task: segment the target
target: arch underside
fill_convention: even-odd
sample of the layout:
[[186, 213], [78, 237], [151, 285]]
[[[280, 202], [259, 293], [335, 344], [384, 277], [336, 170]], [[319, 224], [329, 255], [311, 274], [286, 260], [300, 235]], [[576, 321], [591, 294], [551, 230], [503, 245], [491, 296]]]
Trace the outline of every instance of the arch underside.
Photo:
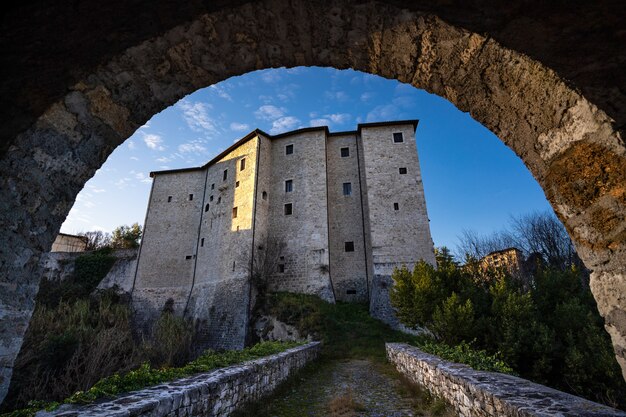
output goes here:
[[0, 161], [0, 223], [5, 231], [0, 238], [0, 307], [4, 314], [0, 327], [0, 343], [4, 347], [0, 361], [0, 399], [7, 389], [12, 367], [31, 314], [38, 285], [37, 265], [40, 253], [49, 249], [78, 192], [116, 147], [156, 113], [198, 89], [253, 70], [285, 66], [326, 66], [340, 69], [349, 68], [404, 82], [446, 98], [492, 131], [521, 158], [542, 187], [559, 218], [563, 221], [587, 267], [592, 270], [591, 287], [614, 344], [617, 359], [626, 377], [626, 148], [613, 120], [545, 66], [486, 37], [455, 27], [432, 15], [400, 9], [387, 4], [337, 1], [327, 8], [304, 1], [268, 0], [205, 14], [158, 37], [132, 47], [74, 85], [62, 99], [52, 105], [30, 128], [18, 136]]

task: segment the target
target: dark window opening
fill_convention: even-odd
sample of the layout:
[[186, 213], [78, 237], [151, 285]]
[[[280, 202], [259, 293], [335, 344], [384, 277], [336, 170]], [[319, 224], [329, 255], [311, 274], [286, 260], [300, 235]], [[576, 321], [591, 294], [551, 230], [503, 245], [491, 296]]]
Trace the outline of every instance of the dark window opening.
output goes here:
[[242, 172], [245, 168], [245, 158], [243, 158], [242, 160], [241, 158], [240, 165], [240, 169]]
[[214, 201], [213, 200], [213, 196], [211, 195], [209, 199], [210, 202]]
[[167, 201], [167, 202], [171, 202], [172, 200], [172, 196], [168, 196]]
[[239, 181], [236, 181], [235, 187], [237, 187], [235, 188], [239, 187], [240, 183]]
[[354, 242], [352, 241], [348, 241], [350, 242], [345, 242], [345, 252], [354, 252]]
[[212, 191], [213, 190], [215, 185], [214, 182], [211, 186]]
[[232, 270], [233, 271], [235, 271], [235, 261], [233, 261]]
[[192, 259], [192, 255], [188, 255], [184, 258], [188, 260]]
[[394, 203], [394, 210], [397, 211], [399, 210], [399, 203]]
[[284, 214], [287, 215], [292, 215], [293, 211], [293, 207], [292, 203], [288, 203], [284, 205]]
[[264, 191], [262, 193], [262, 199], [265, 200], [267, 199], [267, 193], [268, 192]]
[[222, 196], [218, 197], [217, 204], [220, 204], [221, 202], [221, 197]]
[[347, 289], [346, 293], [352, 295], [353, 295], [357, 293], [356, 290], [352, 289], [348, 290]]
[[234, 207], [232, 210], [232, 218], [234, 218], [232, 219], [237, 218], [237, 207]]
[[205, 238], [201, 238], [201, 242], [200, 246], [203, 247], [204, 247], [204, 244]]
[[346, 196], [350, 196], [352, 191], [351, 183], [347, 182], [349, 183], [343, 183], [343, 195]]
[[400, 132], [396, 133], [393, 133], [393, 142], [396, 143], [402, 143], [403, 141], [403, 134]]
[[226, 181], [228, 177], [228, 171], [227, 169], [223, 171], [223, 181]]
[[280, 261], [284, 261], [285, 259], [285, 257], [284, 256], [280, 256], [279, 259]]
[[293, 188], [293, 181], [291, 180], [286, 180], [285, 183], [285, 192], [292, 192]]
[[210, 207], [209, 203], [208, 205], [207, 203], [205, 206], [205, 212], [208, 212]]
[[189, 201], [192, 201], [193, 199], [194, 194], [193, 196], [193, 194], [189, 194]]
[[291, 145], [286, 145], [285, 152], [286, 156], [287, 155], [293, 154], [293, 144], [289, 144]]
[[283, 264], [278, 264], [278, 272], [280, 273], [284, 273], [285, 271], [285, 265]]
[[345, 148], [341, 148], [340, 151], [341, 157], [349, 157], [350, 154], [349, 149], [348, 147], [343, 147]]
[[399, 170], [399, 174], [407, 174], [407, 168], [405, 167], [400, 167]]

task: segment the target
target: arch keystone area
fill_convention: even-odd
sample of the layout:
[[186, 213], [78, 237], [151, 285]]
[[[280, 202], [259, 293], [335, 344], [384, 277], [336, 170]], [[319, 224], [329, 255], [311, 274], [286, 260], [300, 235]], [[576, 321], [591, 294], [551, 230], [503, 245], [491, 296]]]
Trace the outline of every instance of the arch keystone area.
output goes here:
[[[141, 40], [128, 35], [131, 45], [103, 56], [99, 65], [84, 65], [70, 84], [58, 81], [58, 89], [44, 92], [30, 122], [27, 116], [18, 120], [0, 158], [0, 272], [0, 399], [6, 392], [15, 360], [32, 311], [39, 278], [37, 263], [42, 252], [47, 251], [83, 185], [104, 162], [110, 153], [153, 115], [196, 90], [257, 69], [311, 65], [353, 69], [399, 80], [446, 98], [492, 131], [521, 158], [539, 183], [570, 234], [583, 261], [592, 270], [591, 287], [614, 345], [616, 356], [626, 377], [626, 148], [617, 127], [625, 123], [611, 119], [626, 115], [610, 103], [626, 102], [621, 93], [601, 94], [597, 86], [585, 89], [591, 101], [544, 64], [507, 47], [485, 33], [475, 33], [440, 19], [434, 9], [423, 12], [393, 6], [393, 1], [360, 3], [348, 0], [313, 3], [302, 0], [266, 0], [231, 7], [217, 6], [212, 10], [189, 8], [178, 13], [191, 19], [179, 19], [164, 28], [156, 23], [154, 29], [139, 28]], [[472, 22], [470, 13], [465, 26], [481, 26]], [[464, 21], [453, 13], [451, 21]]]

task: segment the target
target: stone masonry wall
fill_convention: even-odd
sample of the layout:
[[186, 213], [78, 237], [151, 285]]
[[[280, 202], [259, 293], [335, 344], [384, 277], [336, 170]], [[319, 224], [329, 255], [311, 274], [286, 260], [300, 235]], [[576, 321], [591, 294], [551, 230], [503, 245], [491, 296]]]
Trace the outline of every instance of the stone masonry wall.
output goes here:
[[[280, 262], [284, 267], [284, 273], [278, 273], [271, 277], [270, 289], [275, 290], [314, 294], [327, 301], [334, 302], [334, 296], [327, 268], [329, 263], [326, 176], [326, 135], [324, 129], [314, 131], [302, 132], [272, 139], [272, 160], [269, 219], [271, 235], [285, 244], [284, 257]], [[285, 204], [292, 204], [293, 211], [292, 215], [285, 215]], [[291, 192], [286, 192], [285, 183], [291, 179], [293, 188]], [[293, 145], [293, 154], [286, 155], [287, 145]]]
[[256, 401], [268, 395], [282, 382], [309, 362], [317, 358], [321, 347], [319, 342], [313, 342], [278, 354], [237, 365], [200, 374], [120, 396], [113, 400], [81, 407], [71, 406], [63, 406], [52, 412], [38, 412], [37, 417], [61, 416], [66, 417], [82, 416], [87, 417], [131, 417], [135, 416], [168, 417], [199, 416], [226, 417], [249, 402]]
[[[369, 298], [368, 284], [366, 273], [366, 260], [362, 206], [362, 190], [359, 177], [357, 148], [356, 144], [357, 138], [354, 133], [338, 135], [328, 135], [326, 151], [329, 234], [330, 273], [337, 300], [351, 302], [367, 302]], [[354, 251], [350, 252], [345, 252], [345, 242], [353, 241]], [[350, 195], [344, 195], [343, 183], [350, 183], [351, 189]], [[348, 156], [342, 156], [340, 151], [344, 148], [348, 148]]]
[[466, 365], [446, 361], [436, 356], [425, 353], [412, 346], [396, 343], [386, 343], [387, 358], [396, 366], [397, 370], [412, 381], [426, 388], [433, 394], [443, 398], [452, 405], [461, 417], [519, 417], [542, 416], [626, 417], [626, 413], [600, 404], [510, 375], [474, 370]]

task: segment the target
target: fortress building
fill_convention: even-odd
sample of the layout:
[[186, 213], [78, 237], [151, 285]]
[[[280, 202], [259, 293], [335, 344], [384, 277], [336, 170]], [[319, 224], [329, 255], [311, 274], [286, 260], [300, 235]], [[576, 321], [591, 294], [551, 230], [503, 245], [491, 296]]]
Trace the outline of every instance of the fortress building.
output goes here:
[[356, 131], [330, 133], [327, 127], [306, 128], [273, 136], [259, 130], [250, 133], [202, 167], [152, 172], [153, 183], [133, 285], [133, 302], [140, 323], [151, 323], [171, 298], [175, 312], [194, 318], [206, 346], [214, 348], [241, 348], [245, 342], [254, 291], [251, 282], [261, 274], [269, 290], [315, 294], [328, 301], [368, 302], [372, 315], [392, 323], [395, 319], [389, 303], [388, 291], [393, 267], [404, 265], [410, 267], [420, 259], [435, 263], [415, 140], [416, 119], [404, 121], [359, 124]]

